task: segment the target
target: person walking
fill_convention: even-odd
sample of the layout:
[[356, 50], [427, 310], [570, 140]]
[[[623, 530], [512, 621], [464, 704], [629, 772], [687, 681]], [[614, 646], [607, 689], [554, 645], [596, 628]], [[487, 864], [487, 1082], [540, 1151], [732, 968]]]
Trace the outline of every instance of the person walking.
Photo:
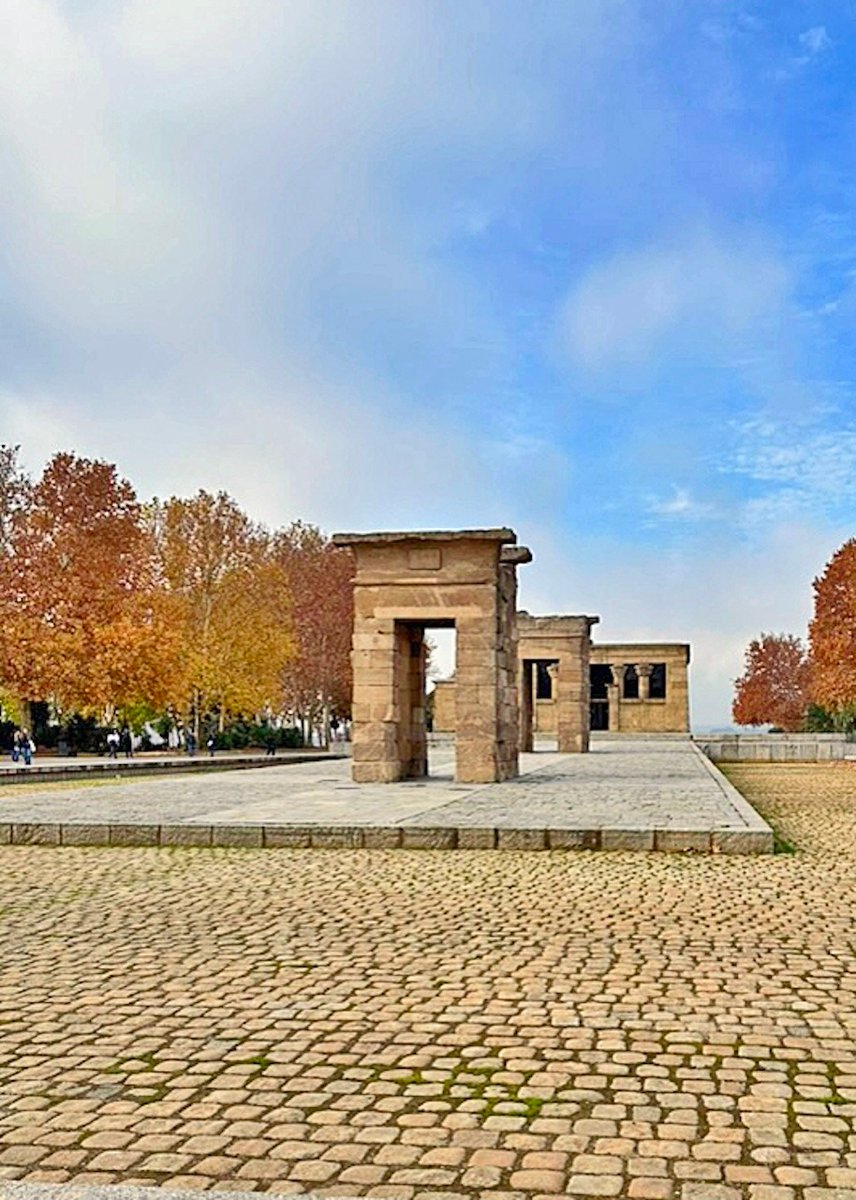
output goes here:
[[12, 759], [13, 763], [17, 763], [22, 760], [25, 766], [30, 766], [31, 764], [34, 746], [26, 729], [19, 728], [13, 733], [12, 754]]
[[119, 733], [115, 729], [111, 729], [107, 735], [107, 743], [108, 757], [115, 760], [118, 756], [119, 745], [120, 741]]
[[124, 753], [126, 758], [129, 759], [133, 757], [133, 739], [130, 729], [127, 724], [122, 729], [120, 736], [120, 748]]

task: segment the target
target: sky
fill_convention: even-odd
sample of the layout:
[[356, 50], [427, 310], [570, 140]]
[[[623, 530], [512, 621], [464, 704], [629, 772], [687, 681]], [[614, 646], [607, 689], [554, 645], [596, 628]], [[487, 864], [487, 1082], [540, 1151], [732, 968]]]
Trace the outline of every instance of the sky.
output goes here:
[[535, 559], [520, 571], [521, 604], [530, 611], [599, 614], [596, 639], [692, 642], [691, 695], [695, 727], [726, 726], [746, 644], [763, 631], [805, 633], [815, 576], [853, 529], [856, 500], [856, 0], [20, 0], [0, 1], [0, 442], [17, 443], [34, 472], [59, 448], [113, 461], [144, 498], [226, 488], [256, 518], [278, 526], [300, 517], [331, 531], [512, 525]]

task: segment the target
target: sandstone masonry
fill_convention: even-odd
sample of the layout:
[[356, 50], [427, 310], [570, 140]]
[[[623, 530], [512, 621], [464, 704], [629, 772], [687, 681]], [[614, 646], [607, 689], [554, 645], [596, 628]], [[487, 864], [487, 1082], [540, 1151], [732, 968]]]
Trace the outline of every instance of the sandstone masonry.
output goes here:
[[374, 783], [426, 776], [427, 772], [425, 701], [425, 628], [456, 628], [456, 777], [463, 782], [494, 782], [515, 776], [518, 771], [518, 714], [516, 620], [516, 566], [531, 560], [530, 550], [516, 545], [516, 535], [508, 528], [457, 531], [353, 533], [335, 534], [334, 544], [351, 547], [355, 560], [355, 617], [353, 647], [353, 775], [355, 782]]

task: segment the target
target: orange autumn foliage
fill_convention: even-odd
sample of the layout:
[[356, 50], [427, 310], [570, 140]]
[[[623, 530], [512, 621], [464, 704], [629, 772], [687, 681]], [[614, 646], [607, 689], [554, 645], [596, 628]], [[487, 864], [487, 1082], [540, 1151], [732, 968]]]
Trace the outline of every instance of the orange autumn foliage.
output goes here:
[[813, 670], [812, 701], [833, 713], [841, 713], [856, 706], [856, 539], [849, 539], [833, 556], [821, 576], [814, 580], [815, 608], [809, 631]]
[[351, 653], [353, 618], [353, 560], [349, 551], [337, 548], [315, 527], [297, 522], [275, 536], [274, 554], [285, 570], [292, 596], [296, 651], [285, 672], [285, 701], [287, 709], [308, 725], [320, 729], [331, 714], [341, 718], [350, 716], [352, 676]]
[[130, 484], [109, 464], [63, 453], [56, 454], [9, 521], [6, 545], [0, 563], [0, 677], [9, 689], [25, 700], [51, 697], [60, 710], [93, 711], [146, 699], [157, 705], [169, 692], [174, 646], [171, 638], [169, 605], [156, 587], [152, 549], [142, 524], [140, 508]]
[[808, 658], [801, 639], [792, 635], [762, 634], [760, 639], [752, 641], [746, 650], [744, 674], [736, 681], [732, 715], [736, 724], [749, 726], [769, 723], [787, 732], [802, 729], [809, 700], [808, 690], [810, 674]]
[[150, 506], [148, 517], [158, 554], [159, 572], [165, 589], [175, 603], [181, 643], [177, 662], [177, 685], [172, 700], [173, 707], [193, 717], [198, 733], [200, 716], [216, 707], [222, 717], [280, 708], [283, 673], [293, 651], [290, 598], [286, 573], [270, 552], [270, 538], [266, 531], [253, 523], [227, 493], [210, 494], [202, 490], [189, 500], [176, 498]]

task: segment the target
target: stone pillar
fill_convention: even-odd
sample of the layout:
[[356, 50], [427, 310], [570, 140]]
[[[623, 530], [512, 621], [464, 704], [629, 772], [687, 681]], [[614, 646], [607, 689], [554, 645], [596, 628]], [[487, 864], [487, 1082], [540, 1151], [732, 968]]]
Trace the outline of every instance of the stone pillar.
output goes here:
[[502, 705], [496, 622], [486, 623], [481, 616], [459, 619], [456, 628], [456, 779], [463, 782], [477, 783], [497, 781], [508, 776], [502, 772], [499, 739]]
[[498, 779], [515, 777], [519, 770], [519, 710], [518, 677], [517, 590], [517, 566], [530, 562], [532, 557], [528, 548], [505, 544], [500, 550], [498, 576], [497, 616], [498, 620], [497, 638], [498, 702], [499, 706], [497, 732]]
[[398, 754], [401, 767], [401, 778], [424, 778], [428, 774], [427, 747], [426, 697], [425, 693], [427, 653], [423, 627], [407, 623], [396, 623], [395, 630], [396, 656], [396, 687], [397, 691], [396, 718], [398, 733]]
[[575, 639], [572, 647], [560, 657], [554, 683], [554, 694], [556, 702], [557, 748], [560, 753], [581, 753], [589, 750], [589, 697], [590, 693], [588, 639]]
[[402, 689], [400, 685], [402, 671], [400, 663], [401, 646], [396, 640], [395, 620], [374, 618], [356, 613], [353, 642], [354, 682], [352, 709], [353, 718], [352, 771], [355, 781], [368, 783], [391, 782], [402, 778], [399, 753], [398, 712]]
[[609, 709], [609, 732], [620, 732], [621, 726], [620, 714], [625, 664], [610, 664], [613, 677], [613, 682], [607, 686]]
[[646, 701], [650, 699], [650, 679], [652, 671], [652, 664], [635, 664], [635, 667], [639, 683], [639, 700]]

